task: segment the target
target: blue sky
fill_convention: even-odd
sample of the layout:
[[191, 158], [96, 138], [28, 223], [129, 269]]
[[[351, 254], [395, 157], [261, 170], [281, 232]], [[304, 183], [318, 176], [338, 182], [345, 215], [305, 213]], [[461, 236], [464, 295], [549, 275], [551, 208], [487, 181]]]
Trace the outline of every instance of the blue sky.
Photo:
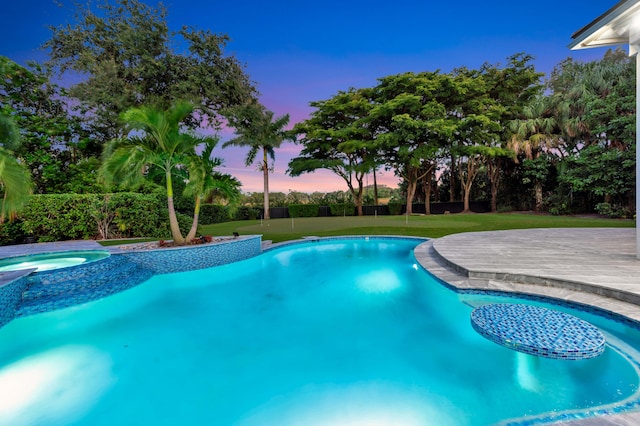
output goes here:
[[[475, 68], [485, 63], [504, 63], [507, 57], [518, 52], [526, 52], [536, 57], [536, 69], [548, 74], [556, 64], [568, 57], [588, 61], [603, 57], [604, 48], [574, 52], [567, 48], [573, 33], [615, 5], [618, 0], [540, 0], [536, 2], [497, 0], [483, 2], [462, 0], [455, 1], [411, 0], [400, 2], [373, 0], [368, 1], [328, 0], [319, 2], [289, 1], [170, 0], [166, 2], [169, 26], [176, 30], [184, 25], [228, 34], [232, 40], [226, 50], [242, 62], [261, 93], [261, 102], [278, 115], [289, 113], [294, 123], [307, 117], [311, 110], [308, 102], [330, 98], [336, 91], [376, 85], [376, 78], [407, 71], [441, 70], [445, 73], [458, 66]], [[21, 64], [30, 59], [42, 60], [46, 56], [38, 47], [51, 36], [47, 26], [74, 22], [73, 0], [22, 0], [3, 5], [3, 24], [0, 28], [0, 53]], [[271, 191], [347, 190], [341, 180], [329, 173], [319, 172], [293, 179], [284, 175], [288, 161], [297, 154], [299, 147], [286, 143], [276, 154], [275, 170], [271, 180]], [[233, 148], [217, 151], [216, 155], [225, 159], [226, 171], [237, 176], [243, 183], [244, 192], [262, 191], [261, 172], [243, 165], [244, 150]], [[379, 180], [394, 186], [397, 179], [389, 171]], [[155, 6], [156, 1], [144, 1]]]

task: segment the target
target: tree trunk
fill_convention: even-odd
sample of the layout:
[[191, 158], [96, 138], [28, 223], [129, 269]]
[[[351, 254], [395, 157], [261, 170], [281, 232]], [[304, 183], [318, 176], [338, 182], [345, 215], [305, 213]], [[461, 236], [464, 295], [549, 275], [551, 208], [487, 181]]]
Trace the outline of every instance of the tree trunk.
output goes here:
[[373, 172], [374, 192], [374, 204], [375, 206], [379, 205], [379, 201], [378, 190], [376, 173], [376, 169], [374, 166]]
[[412, 181], [408, 181], [407, 190], [406, 210], [406, 214], [409, 215], [413, 214], [412, 209], [412, 204], [414, 196], [416, 191], [417, 183], [415, 180], [410, 180]]
[[537, 180], [535, 184], [534, 191], [535, 189], [535, 212], [539, 212], [542, 211], [543, 205], [543, 197], [542, 184], [541, 182]]
[[476, 176], [478, 172], [478, 158], [470, 155], [467, 159], [466, 170], [466, 176], [461, 165], [459, 167], [460, 179], [462, 187], [463, 193], [463, 202], [464, 204], [463, 213], [471, 213], [470, 206], [470, 193]]
[[491, 182], [491, 212], [493, 213], [497, 212], [497, 205], [498, 185], [492, 181]]
[[491, 191], [491, 212], [495, 213], [497, 210], [497, 199], [500, 181], [501, 161], [500, 159], [495, 158], [487, 160], [487, 173], [490, 181]]
[[166, 173], [167, 197], [168, 209], [170, 225], [172, 236], [173, 241], [175, 245], [184, 245], [185, 241], [181, 234], [174, 205], [173, 196], [173, 190], [172, 185], [171, 174], [168, 170]]
[[423, 189], [424, 187], [425, 201], [425, 213], [427, 214], [431, 214], [430, 207], [430, 201], [432, 190], [432, 186], [433, 168], [425, 177], [424, 184]]
[[470, 206], [470, 193], [471, 185], [465, 185], [464, 188], [464, 206], [463, 213], [471, 213]]
[[189, 242], [195, 238], [197, 232], [197, 228], [199, 220], [199, 212], [201, 204], [201, 197], [197, 196], [196, 197], [195, 201], [194, 214], [191, 228], [185, 239], [187, 243], [188, 242]]
[[358, 216], [363, 216], [363, 207], [362, 194], [360, 194], [354, 199], [356, 199], [356, 203], [357, 213]]
[[451, 160], [450, 181], [450, 188], [449, 186], [450, 197], [449, 201], [454, 203], [455, 199], [455, 174], [456, 176], [455, 169], [455, 157], [452, 153], [451, 156]]
[[264, 201], [263, 210], [264, 208], [263, 217], [264, 220], [270, 220], [269, 203], [269, 174], [268, 161], [267, 150], [263, 148], [263, 167], [262, 165], [263, 173], [263, 181], [264, 185], [263, 192]]

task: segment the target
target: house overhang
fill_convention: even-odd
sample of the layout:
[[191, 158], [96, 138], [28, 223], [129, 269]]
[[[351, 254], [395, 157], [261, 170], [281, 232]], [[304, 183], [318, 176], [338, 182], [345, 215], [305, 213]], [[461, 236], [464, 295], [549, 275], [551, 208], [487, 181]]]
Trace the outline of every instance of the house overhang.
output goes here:
[[636, 0], [622, 0], [602, 15], [581, 29], [575, 32], [572, 36], [573, 41], [569, 44], [569, 48], [573, 50], [600, 47], [613, 46], [625, 44], [629, 44], [629, 52], [630, 56], [637, 54], [640, 47], [640, 2]]

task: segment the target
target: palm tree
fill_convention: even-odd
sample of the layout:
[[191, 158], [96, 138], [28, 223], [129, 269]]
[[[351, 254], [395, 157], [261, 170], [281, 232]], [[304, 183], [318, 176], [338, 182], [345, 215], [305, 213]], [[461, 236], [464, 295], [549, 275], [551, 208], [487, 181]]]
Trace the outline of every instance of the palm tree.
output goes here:
[[236, 129], [237, 137], [224, 143], [222, 148], [232, 146], [250, 147], [244, 163], [248, 166], [254, 162], [259, 151], [262, 151], [262, 158], [259, 168], [263, 173], [264, 191], [264, 211], [263, 218], [266, 220], [270, 218], [269, 213], [269, 157], [273, 162], [275, 158], [275, 150], [286, 140], [291, 139], [283, 128], [288, 124], [290, 116], [286, 114], [274, 119], [274, 113], [265, 109], [262, 105], [253, 104], [241, 110], [242, 119], [230, 120]]
[[165, 178], [170, 226], [174, 244], [182, 246], [185, 242], [180, 230], [174, 205], [172, 177], [186, 167], [190, 162], [196, 147], [206, 141], [205, 138], [195, 136], [181, 131], [180, 124], [193, 110], [192, 104], [180, 102], [168, 110], [163, 110], [153, 106], [128, 109], [121, 117], [132, 132], [128, 137], [111, 141], [105, 148], [102, 175], [108, 183], [116, 181], [124, 185], [130, 185], [148, 177], [154, 168], [163, 172]]
[[235, 177], [218, 172], [214, 169], [222, 165], [222, 160], [216, 157], [211, 158], [213, 150], [217, 144], [218, 138], [207, 138], [202, 151], [199, 155], [194, 152], [190, 159], [188, 166], [188, 183], [185, 189], [185, 195], [190, 195], [195, 197], [194, 217], [191, 228], [185, 240], [190, 241], [195, 238], [199, 219], [199, 214], [202, 201], [216, 195], [220, 196], [225, 199], [232, 205], [237, 204], [241, 197], [240, 188], [241, 184]]
[[[553, 105], [553, 100], [549, 97], [539, 96], [523, 109], [523, 119], [513, 120], [510, 125], [512, 136], [507, 147], [515, 153], [514, 161], [518, 162], [517, 155], [524, 154], [527, 160], [538, 160], [542, 154], [550, 151], [558, 147], [562, 137], [560, 125], [562, 118], [559, 113], [559, 108]], [[543, 202], [542, 180], [536, 176], [534, 180], [535, 202], [535, 211], [541, 211]]]
[[3, 194], [2, 204], [0, 210], [0, 223], [3, 223], [7, 216], [10, 220], [15, 219], [19, 210], [26, 202], [29, 196], [32, 192], [32, 185], [31, 176], [27, 168], [16, 159], [12, 153], [12, 149], [16, 148], [19, 142], [19, 134], [13, 120], [9, 117], [0, 114], [0, 190]]

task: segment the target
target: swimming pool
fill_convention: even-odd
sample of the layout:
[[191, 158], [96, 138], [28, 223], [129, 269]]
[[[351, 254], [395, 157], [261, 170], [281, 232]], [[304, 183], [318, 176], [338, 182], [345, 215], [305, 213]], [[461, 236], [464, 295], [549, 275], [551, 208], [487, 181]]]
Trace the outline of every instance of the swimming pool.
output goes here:
[[11, 257], [0, 260], [0, 272], [15, 271], [35, 268], [37, 272], [48, 271], [70, 267], [92, 262], [106, 258], [111, 254], [107, 251], [101, 250], [83, 250], [81, 251], [76, 251], [56, 252], [21, 256]]
[[204, 270], [155, 276], [136, 288], [90, 303], [15, 320], [0, 330], [0, 424], [152, 424], [325, 425], [329, 424], [482, 425], [513, 421], [534, 422], [634, 407], [638, 400], [640, 334], [637, 329], [591, 313], [530, 301], [525, 303], [566, 311], [595, 325], [603, 331], [608, 342], [603, 355], [590, 360], [570, 361], [537, 358], [510, 350], [486, 340], [472, 329], [469, 316], [475, 306], [512, 299], [493, 295], [456, 293], [442, 285], [418, 266], [412, 253], [419, 240], [373, 238], [318, 241], [286, 246], [248, 260]]

